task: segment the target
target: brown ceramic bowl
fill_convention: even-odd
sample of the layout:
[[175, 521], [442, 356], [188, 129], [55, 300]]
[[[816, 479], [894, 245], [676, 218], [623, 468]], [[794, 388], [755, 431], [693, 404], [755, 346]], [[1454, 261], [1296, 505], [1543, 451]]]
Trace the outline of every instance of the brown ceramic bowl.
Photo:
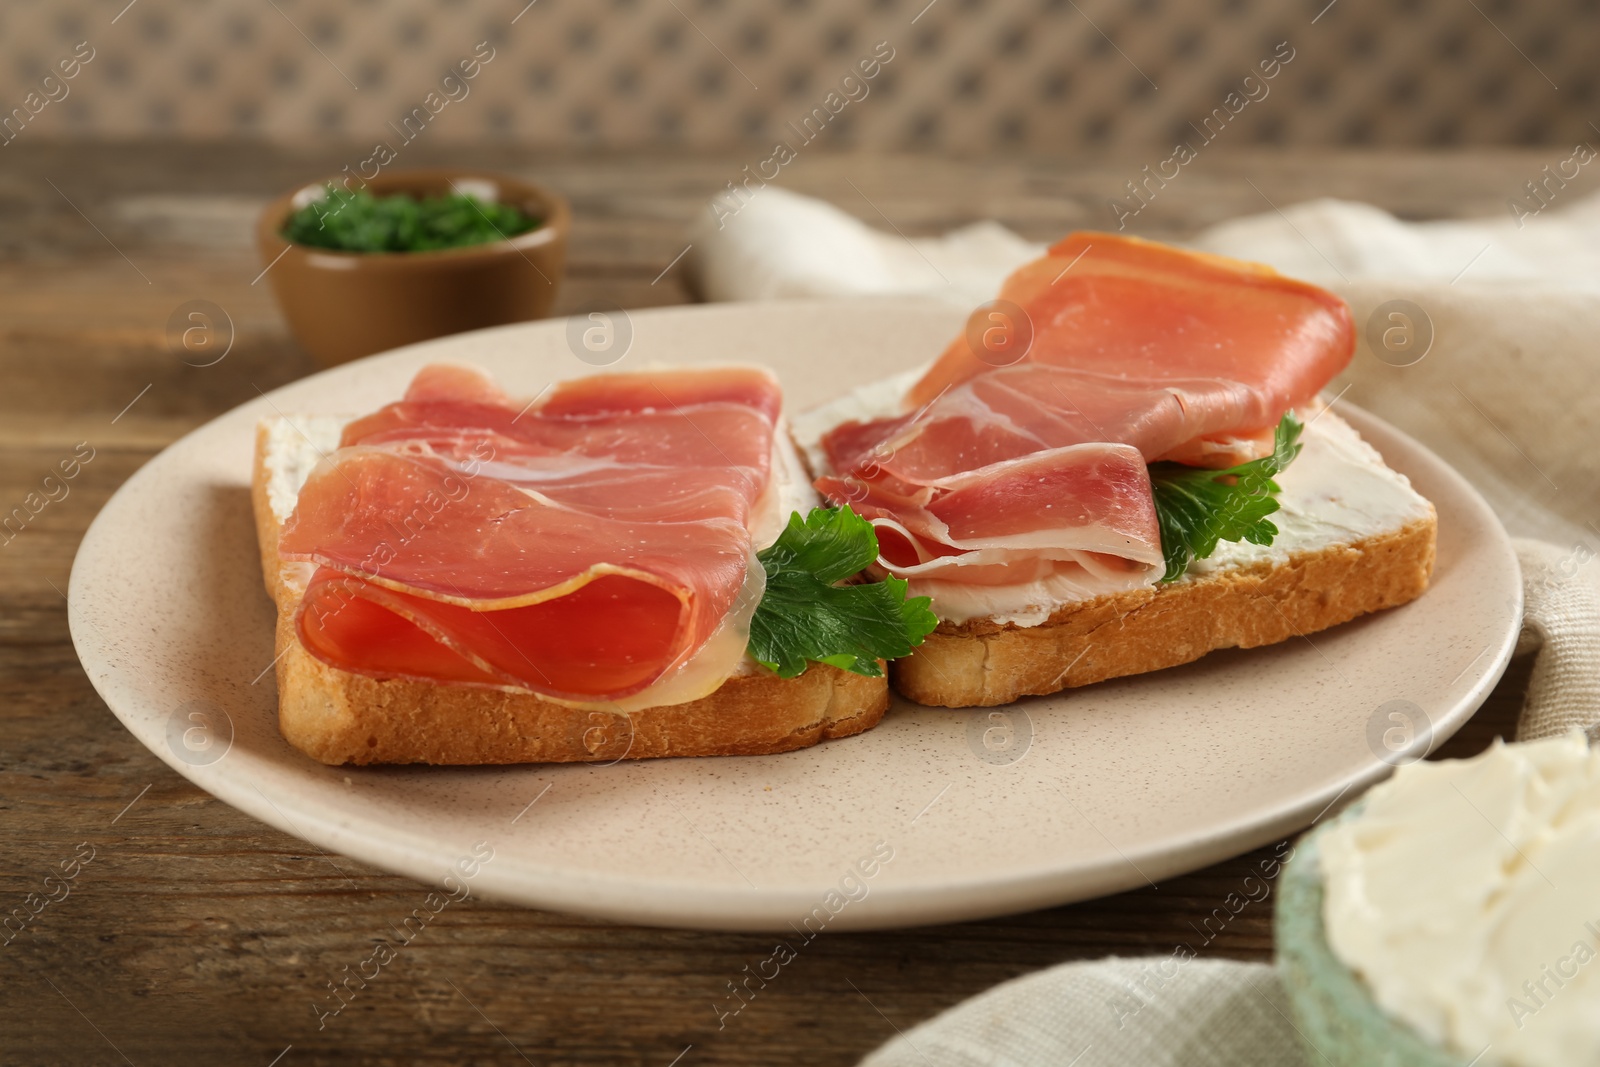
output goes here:
[[365, 186], [374, 196], [405, 192], [421, 197], [458, 191], [512, 205], [544, 221], [540, 227], [509, 239], [459, 248], [425, 252], [371, 253], [340, 252], [291, 243], [280, 232], [292, 212], [325, 196], [327, 181], [314, 182], [270, 203], [258, 219], [257, 240], [266, 274], [294, 336], [321, 364], [332, 365], [414, 342], [463, 331], [544, 317], [553, 305], [563, 268], [572, 215], [566, 200], [548, 190], [503, 174], [449, 169], [420, 169], [381, 174]]

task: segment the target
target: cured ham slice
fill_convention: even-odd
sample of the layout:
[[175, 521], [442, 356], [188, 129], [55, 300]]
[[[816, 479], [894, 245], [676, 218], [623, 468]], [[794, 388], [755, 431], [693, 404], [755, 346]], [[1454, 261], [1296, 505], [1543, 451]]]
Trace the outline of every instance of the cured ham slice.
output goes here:
[[[1073, 368], [1039, 363], [1023, 363], [990, 371], [950, 389], [914, 415], [853, 426], [830, 435], [825, 444], [834, 469], [847, 469], [870, 461], [901, 478], [932, 484], [975, 468], [1047, 449], [1100, 441], [1131, 445], [1150, 461], [1187, 450], [1193, 436], [1188, 432], [1199, 418], [1218, 423], [1254, 419], [1258, 398], [1245, 386], [1219, 379], [1187, 380], [1173, 378], [1155, 385]], [[1255, 448], [1254, 432], [1234, 434], [1244, 448]]]
[[[1054, 245], [1045, 256], [1018, 269], [1005, 281], [999, 297], [1021, 309], [1031, 326], [1032, 344], [1015, 365], [1019, 371], [1048, 366], [1073, 373], [1065, 383], [1039, 377], [1023, 388], [1035, 399], [1054, 407], [1097, 406], [1099, 389], [1116, 390], [1116, 402], [1095, 421], [1101, 438], [1140, 445], [1149, 459], [1208, 460], [1208, 465], [1227, 466], [1258, 456], [1283, 412], [1308, 402], [1350, 361], [1356, 342], [1349, 307], [1335, 295], [1262, 266], [1115, 235], [1079, 232]], [[970, 330], [955, 340], [907, 394], [912, 407], [944, 402], [942, 395], [966, 383], [989, 378], [997, 363], [1011, 360], [984, 350], [982, 332]], [[1229, 438], [1240, 443], [1236, 450], [1206, 447]], [[1066, 434], [1082, 441], [1080, 426]], [[1055, 446], [1077, 441], [1051, 438]]]
[[1149, 584], [1160, 571], [1162, 557], [1147, 464], [1136, 450], [1124, 444], [1092, 443], [1044, 451], [983, 467], [949, 479], [940, 488], [916, 487], [890, 477], [830, 476], [819, 479], [817, 489], [835, 502], [848, 503], [877, 527], [880, 548], [879, 567], [906, 579], [937, 579], [987, 586], [1017, 585], [1051, 579], [1098, 592], [1122, 590]]
[[[1021, 581], [1024, 570], [1038, 569], [1027, 581], [1059, 569], [1056, 562], [1115, 572], [1106, 577], [1122, 577], [1158, 563], [1163, 554], [1155, 532], [1155, 504], [1150, 495], [1150, 474], [1143, 457], [1129, 446], [1092, 443], [1030, 454], [951, 478], [938, 490], [906, 495], [907, 485], [888, 478], [855, 483], [847, 478], [823, 477], [817, 488], [834, 499], [851, 499], [851, 507], [877, 524], [880, 562], [900, 577], [918, 577], [953, 567], [949, 577], [984, 585]], [[1076, 531], [1070, 544], [1060, 537], [1062, 529]]]
[[312, 471], [279, 540], [281, 557], [317, 564], [295, 621], [301, 642], [314, 656], [337, 667], [378, 677], [417, 677], [445, 683], [528, 689], [564, 702], [601, 706], [661, 687], [693, 661], [709, 692], [736, 668], [748, 622], [762, 591], [749, 533], [749, 517], [768, 484], [774, 422], [782, 400], [775, 380], [761, 370], [727, 369], [606, 376], [559, 385], [529, 405], [513, 404], [487, 377], [465, 368], [438, 366], [420, 372], [404, 399], [345, 427], [341, 448]]
[[419, 371], [407, 388], [405, 399], [409, 401], [466, 401], [473, 400], [489, 404], [508, 404], [510, 399], [494, 380], [479, 368], [463, 364], [437, 363], [427, 365]]
[[1354, 330], [1348, 309], [1338, 297], [1262, 267], [1108, 234], [1075, 233], [1008, 277], [1000, 295], [1002, 314], [1028, 320], [991, 349], [981, 328], [967, 329], [909, 390], [898, 414], [834, 427], [820, 442], [833, 474], [817, 485], [831, 500], [852, 502], [879, 526], [882, 570], [926, 583], [918, 591], [937, 594], [938, 582], [1071, 589], [1089, 596], [1153, 583], [1162, 571], [1159, 534], [1146, 464], [1160, 459], [1221, 468], [1271, 453], [1274, 428], [1286, 411], [1310, 401], [1353, 355]]

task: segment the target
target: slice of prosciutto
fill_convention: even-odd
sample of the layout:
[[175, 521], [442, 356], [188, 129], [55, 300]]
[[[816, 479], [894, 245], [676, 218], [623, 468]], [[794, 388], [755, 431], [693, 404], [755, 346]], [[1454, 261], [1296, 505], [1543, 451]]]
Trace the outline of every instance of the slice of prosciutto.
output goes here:
[[1159, 459], [1222, 468], [1271, 453], [1274, 428], [1287, 410], [1307, 403], [1350, 361], [1356, 339], [1349, 309], [1338, 297], [1260, 266], [1108, 234], [1074, 233], [1008, 277], [1000, 294], [908, 390], [898, 414], [836, 427], [820, 442], [832, 472], [817, 485], [832, 501], [851, 502], [879, 525], [882, 570], [911, 579], [1096, 594], [1152, 584], [1161, 574], [1161, 546], [1146, 464]]
[[610, 375], [562, 383], [527, 405], [514, 402], [475, 369], [441, 365], [420, 371], [403, 399], [345, 427], [340, 448], [313, 469], [280, 536], [280, 557], [316, 565], [295, 620], [301, 642], [312, 655], [333, 666], [370, 676], [530, 690], [561, 702], [608, 708], [644, 693], [669, 702], [703, 696], [736, 669], [763, 579], [750, 542], [749, 519], [768, 487], [774, 426], [782, 399], [777, 382], [763, 370], [730, 368]]

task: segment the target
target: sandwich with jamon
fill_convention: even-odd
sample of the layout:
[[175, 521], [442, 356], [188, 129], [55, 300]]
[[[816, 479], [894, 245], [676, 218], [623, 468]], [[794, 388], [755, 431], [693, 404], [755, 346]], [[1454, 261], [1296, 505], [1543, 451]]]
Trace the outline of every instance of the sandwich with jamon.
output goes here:
[[881, 552], [868, 573], [907, 579], [912, 596], [928, 596], [940, 625], [912, 653], [892, 664], [892, 684], [903, 696], [931, 706], [986, 706], [1190, 662], [1217, 648], [1271, 645], [1411, 601], [1426, 589], [1435, 559], [1436, 510], [1319, 396], [1353, 356], [1356, 338], [1350, 310], [1338, 296], [1257, 265], [1110, 234], [1075, 232], [1017, 271], [942, 354], [921, 369], [870, 384], [795, 420], [795, 433], [825, 499], [865, 516], [875, 526]]
[[907, 599], [903, 580], [857, 578], [879, 555], [871, 525], [846, 510], [819, 508], [783, 424], [779, 382], [765, 369], [733, 366], [611, 374], [559, 382], [531, 401], [513, 400], [476, 368], [433, 364], [416, 375], [403, 397], [364, 417], [286, 416], [265, 419], [258, 428], [253, 494], [264, 576], [277, 608], [279, 726], [289, 743], [324, 763], [484, 764], [779, 752], [869, 729], [889, 705], [884, 661], [903, 655], [936, 624], [925, 600]]

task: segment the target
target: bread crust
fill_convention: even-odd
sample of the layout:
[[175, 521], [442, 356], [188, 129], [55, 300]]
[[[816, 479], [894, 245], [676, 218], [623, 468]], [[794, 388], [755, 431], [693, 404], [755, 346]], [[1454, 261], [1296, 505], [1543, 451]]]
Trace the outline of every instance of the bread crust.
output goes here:
[[903, 696], [923, 704], [951, 707], [993, 706], [1105, 680], [1189, 663], [1216, 649], [1260, 647], [1319, 631], [1364, 614], [1406, 603], [1425, 592], [1435, 562], [1437, 518], [1430, 503], [1428, 517], [1363, 540], [1292, 554], [1287, 560], [1227, 569], [1176, 584], [1111, 594], [1059, 609], [1041, 626], [1023, 627], [979, 619], [956, 625], [944, 623], [907, 657], [891, 663], [891, 683]]
[[691, 702], [624, 713], [573, 708], [543, 700], [535, 694], [398, 679], [379, 679], [340, 670], [312, 657], [298, 641], [293, 619], [301, 592], [285, 581], [277, 551], [279, 524], [269, 502], [268, 427], [264, 422], [257, 431], [252, 497], [265, 586], [278, 608], [276, 643], [280, 733], [296, 749], [328, 765], [417, 763], [467, 765], [537, 762], [597, 762], [674, 756], [745, 755], [783, 752], [868, 730], [881, 720], [889, 704], [888, 683], [817, 663], [791, 680], [762, 669], [735, 675], [710, 695]]

